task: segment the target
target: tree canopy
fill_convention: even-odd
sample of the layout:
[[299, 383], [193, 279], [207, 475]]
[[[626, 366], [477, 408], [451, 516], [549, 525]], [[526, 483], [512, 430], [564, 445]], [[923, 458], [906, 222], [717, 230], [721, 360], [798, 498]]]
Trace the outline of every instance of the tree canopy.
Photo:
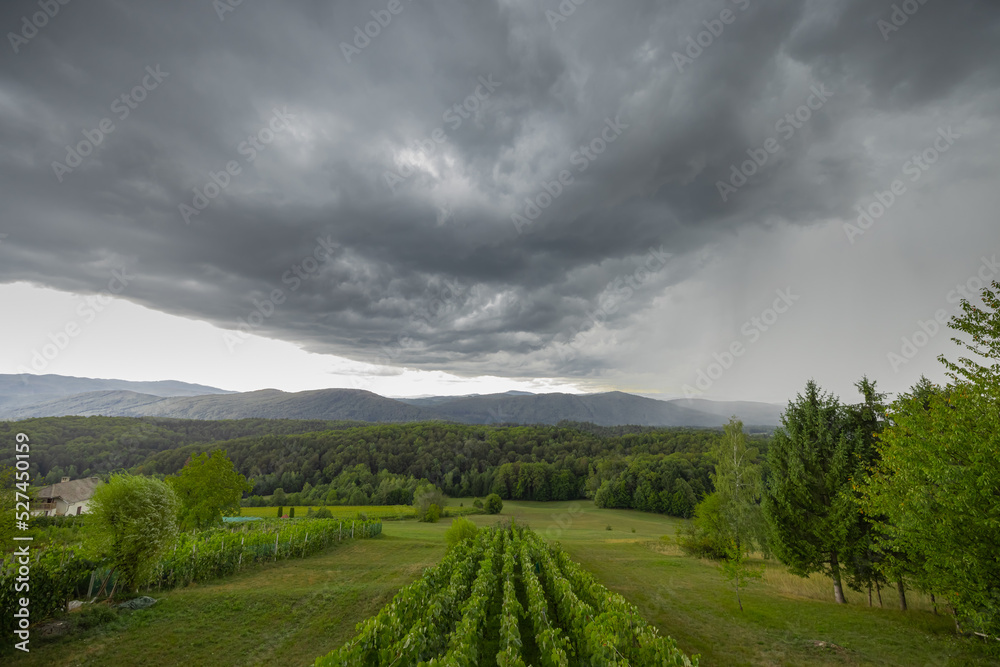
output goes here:
[[769, 450], [770, 478], [763, 511], [771, 524], [774, 554], [794, 573], [805, 576], [813, 572], [825, 572], [832, 578], [836, 602], [845, 602], [841, 576], [841, 562], [850, 545], [848, 539], [858, 515], [858, 509], [849, 493], [851, 480], [861, 465], [854, 455], [852, 439], [847, 436], [841, 407], [837, 398], [821, 391], [815, 382], [810, 379], [803, 393], [790, 403], [782, 418], [782, 428], [776, 432]]
[[862, 506], [871, 517], [885, 517], [878, 525], [881, 549], [887, 554], [901, 553], [910, 566], [907, 573], [921, 588], [945, 596], [959, 616], [981, 632], [1000, 636], [1000, 493], [1000, 344], [1000, 303], [995, 292], [1000, 286], [993, 282], [993, 290], [983, 290], [984, 309], [962, 300], [962, 312], [948, 325], [958, 333], [970, 336], [973, 342], [953, 339], [986, 362], [963, 356], [956, 364], [941, 357], [953, 383], [938, 388], [923, 380], [891, 405], [887, 426], [879, 439], [880, 458], [862, 491]]
[[223, 515], [239, 514], [242, 495], [252, 490], [252, 484], [237, 471], [224, 450], [218, 449], [208, 453], [202, 453], [192, 457], [178, 475], [165, 478], [180, 499], [179, 523], [182, 530], [201, 529], [220, 523]]

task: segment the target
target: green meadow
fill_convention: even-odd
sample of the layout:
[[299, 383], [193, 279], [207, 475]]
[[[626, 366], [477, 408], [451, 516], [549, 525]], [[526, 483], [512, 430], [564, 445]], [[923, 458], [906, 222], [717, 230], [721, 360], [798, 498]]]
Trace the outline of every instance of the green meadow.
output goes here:
[[[738, 610], [735, 595], [713, 562], [686, 557], [677, 548], [673, 533], [684, 521], [635, 511], [598, 509], [588, 502], [508, 502], [500, 516], [475, 515], [469, 518], [481, 526], [512, 517], [556, 542], [608, 587], [636, 605], [644, 617], [691, 655], [701, 654], [701, 665], [995, 665], [973, 640], [956, 638], [950, 616], [934, 614], [930, 601], [910, 591], [908, 612], [900, 612], [894, 591], [881, 591], [885, 608], [868, 607], [867, 593], [848, 592], [849, 605], [834, 604], [830, 582], [819, 575], [808, 579], [791, 576], [777, 561], [766, 562], [766, 577], [743, 592], [744, 613]], [[160, 601], [148, 610], [124, 614], [110, 623], [51, 640], [33, 636], [31, 654], [14, 656], [13, 665], [307, 665], [355, 635], [355, 624], [379, 610], [402, 587], [443, 556], [449, 519], [432, 525], [405, 520], [385, 522], [382, 537], [338, 544], [325, 553], [305, 559], [281, 562], [208, 583], [152, 595]], [[450, 506], [470, 505], [472, 499], [452, 499]]]

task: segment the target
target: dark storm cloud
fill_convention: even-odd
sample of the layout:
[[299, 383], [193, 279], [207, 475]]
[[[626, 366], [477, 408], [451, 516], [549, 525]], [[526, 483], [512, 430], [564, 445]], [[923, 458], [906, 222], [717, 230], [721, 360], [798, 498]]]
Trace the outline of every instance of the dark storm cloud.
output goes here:
[[[212, 3], [70, 2], [27, 39], [8, 38], [0, 67], [0, 195], [3, 199], [0, 281], [24, 280], [72, 291], [103, 290], [113, 269], [125, 266], [135, 277], [125, 297], [156, 309], [235, 328], [278, 290], [284, 298], [250, 327], [254, 332], [301, 343], [311, 350], [468, 373], [585, 375], [602, 369], [586, 349], [565, 349], [598, 320], [609, 330], [626, 327], [665, 289], [698, 271], [711, 244], [738, 228], [775, 224], [809, 225], [834, 217], [850, 218], [854, 204], [869, 193], [878, 158], [867, 152], [862, 118], [897, 118], [917, 136], [935, 131], [912, 120], [924, 110], [955, 108], [994, 121], [1000, 15], [994, 3], [928, 0], [887, 39], [877, 21], [891, 19], [892, 3], [851, 0], [828, 2], [585, 2], [561, 21], [557, 2], [316, 2], [275, 5], [247, 0], [220, 15]], [[773, 135], [782, 145], [755, 177], [723, 201], [717, 184]], [[776, 123], [805, 104], [817, 85], [833, 93], [790, 137], [775, 133]], [[0, 12], [0, 29], [20, 35], [37, 2], [6, 2]], [[633, 289], [617, 279], [634, 275], [651, 248], [673, 256]], [[85, 140], [88, 134], [102, 141], [70, 171], [66, 147]], [[685, 51], [707, 21], [719, 31], [701, 50]], [[527, 200], [552, 202], [534, 216]], [[535, 218], [519, 229], [511, 215]], [[559, 185], [560, 172], [570, 172], [572, 183]]]

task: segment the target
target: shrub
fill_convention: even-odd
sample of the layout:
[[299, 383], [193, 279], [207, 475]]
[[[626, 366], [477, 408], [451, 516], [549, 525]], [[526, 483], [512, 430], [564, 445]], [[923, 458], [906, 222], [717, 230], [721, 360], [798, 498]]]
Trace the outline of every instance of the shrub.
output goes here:
[[[444, 496], [440, 489], [432, 485], [426, 484], [418, 488], [414, 495], [414, 505], [416, 518], [420, 521], [436, 521], [441, 515], [441, 508], [445, 503]], [[437, 506], [437, 514], [435, 519], [429, 519], [428, 515], [432, 506]]]
[[328, 519], [333, 517], [332, 512], [328, 508], [324, 506], [315, 511], [314, 518], [321, 519]]
[[676, 532], [678, 544], [687, 555], [704, 558], [717, 559], [725, 559], [726, 551], [725, 536], [727, 529], [721, 514], [721, 507], [722, 499], [716, 492], [706, 496], [695, 508], [695, 518], [684, 528], [678, 528]]
[[283, 517], [284, 513], [284, 509], [281, 505], [280, 507], [279, 505], [277, 513], [277, 517], [279, 518]]
[[427, 522], [433, 523], [438, 521], [441, 515], [441, 508], [436, 504], [431, 504], [426, 513], [424, 520]]
[[478, 509], [483, 509], [483, 503], [480, 499], [476, 498], [473, 503], [473, 507], [474, 507]]
[[445, 537], [450, 549], [463, 541], [470, 539], [474, 539], [478, 532], [478, 527], [470, 520], [463, 518], [457, 518], [452, 521], [451, 527], [446, 531]]
[[503, 502], [499, 495], [494, 493], [487, 496], [485, 500], [484, 508], [487, 514], [497, 514], [501, 512], [503, 507]]
[[295, 508], [293, 505], [289, 510], [289, 518], [294, 518], [295, 516]]
[[75, 621], [78, 628], [85, 629], [89, 629], [106, 624], [117, 619], [119, 613], [114, 608], [106, 604], [96, 603], [98, 604], [87, 604], [83, 606], [79, 613], [75, 615]]
[[93, 539], [98, 550], [108, 554], [124, 590], [135, 590], [149, 579], [161, 558], [176, 542], [178, 531], [176, 522], [180, 504], [175, 492], [166, 482], [142, 476], [126, 474], [115, 474], [105, 483], [97, 487], [91, 500], [88, 524], [93, 524]]
[[608, 531], [612, 531], [613, 529], [611, 525], [609, 525], [611, 524], [607, 525], [605, 530]]

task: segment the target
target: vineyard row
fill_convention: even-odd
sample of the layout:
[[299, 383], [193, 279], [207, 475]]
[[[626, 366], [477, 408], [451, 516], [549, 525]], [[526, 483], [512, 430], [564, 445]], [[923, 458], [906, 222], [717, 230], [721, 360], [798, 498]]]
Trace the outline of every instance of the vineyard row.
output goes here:
[[425, 665], [429, 667], [488, 665], [515, 667], [536, 664], [545, 667], [598, 666], [690, 666], [698, 663], [681, 652], [671, 638], [660, 636], [623, 597], [606, 589], [558, 547], [550, 546], [535, 533], [523, 527], [514, 525], [481, 529], [476, 537], [454, 546], [439, 564], [426, 570], [420, 579], [399, 591], [393, 599], [374, 616], [358, 624], [356, 636], [340, 648], [316, 660], [316, 667], [351, 667], [361, 665]]

